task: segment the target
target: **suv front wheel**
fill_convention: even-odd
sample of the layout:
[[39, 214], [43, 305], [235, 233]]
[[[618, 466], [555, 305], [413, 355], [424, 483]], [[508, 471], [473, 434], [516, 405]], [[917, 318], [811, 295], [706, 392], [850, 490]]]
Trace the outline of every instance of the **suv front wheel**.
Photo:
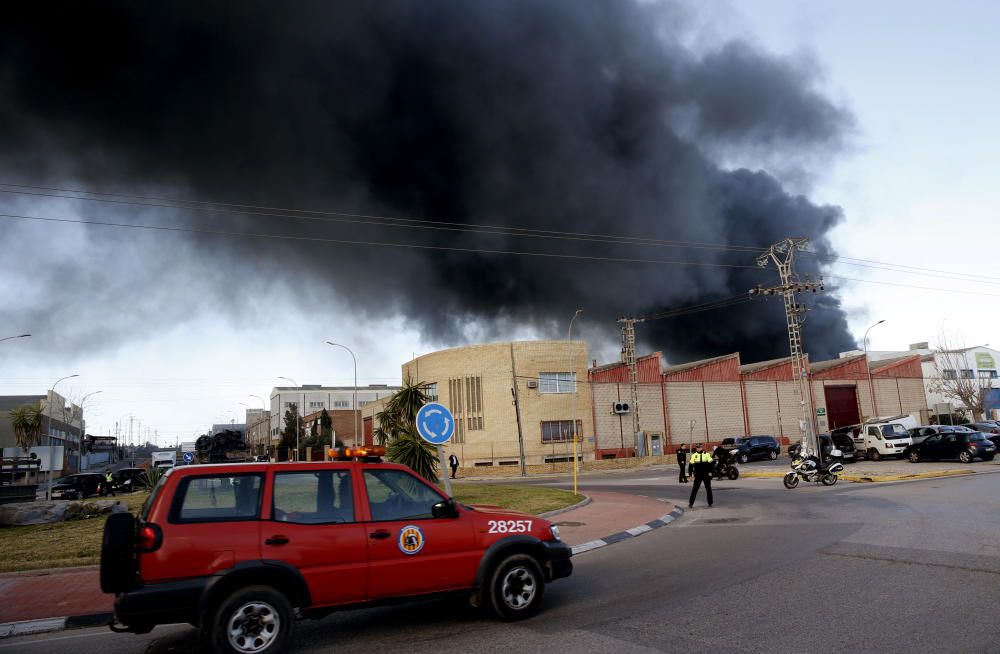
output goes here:
[[291, 641], [294, 619], [292, 608], [287, 598], [272, 587], [264, 586], [250, 586], [238, 590], [225, 599], [219, 606], [215, 615], [211, 633], [214, 651], [238, 654], [275, 654], [286, 651]]
[[533, 557], [525, 554], [515, 554], [504, 559], [494, 570], [488, 587], [491, 604], [494, 611], [502, 620], [511, 621], [523, 619], [533, 616], [538, 612], [545, 589], [545, 580], [541, 567]]

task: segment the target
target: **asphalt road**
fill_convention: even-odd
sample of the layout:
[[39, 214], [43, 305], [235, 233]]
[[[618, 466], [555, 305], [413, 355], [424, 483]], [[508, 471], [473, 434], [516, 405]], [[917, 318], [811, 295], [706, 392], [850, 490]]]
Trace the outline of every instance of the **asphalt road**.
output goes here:
[[[294, 652], [369, 652], [390, 649], [408, 652], [542, 652], [551, 653], [679, 651], [690, 652], [1000, 652], [1000, 635], [994, 623], [1000, 578], [1000, 473], [878, 485], [842, 484], [829, 488], [807, 485], [789, 492], [776, 478], [716, 482], [716, 507], [707, 509], [703, 500], [677, 522], [642, 536], [576, 557], [574, 576], [549, 585], [544, 612], [530, 621], [504, 625], [452, 602], [439, 601], [344, 613], [298, 624]], [[159, 627], [149, 635], [113, 634], [104, 629], [87, 629], [0, 641], [0, 652], [70, 652], [74, 653], [191, 652], [195, 633], [189, 626]], [[690, 486], [677, 484], [674, 468], [583, 478], [582, 487], [662, 497], [685, 507]], [[561, 479], [527, 482], [562, 486]]]

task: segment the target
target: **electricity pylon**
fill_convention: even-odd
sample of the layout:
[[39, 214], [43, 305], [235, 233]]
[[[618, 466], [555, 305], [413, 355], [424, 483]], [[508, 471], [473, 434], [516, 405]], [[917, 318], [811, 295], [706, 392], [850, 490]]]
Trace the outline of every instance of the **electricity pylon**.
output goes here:
[[750, 290], [750, 295], [782, 295], [784, 302], [786, 320], [794, 377], [797, 383], [797, 390], [800, 406], [800, 429], [802, 436], [802, 450], [804, 455], [819, 454], [818, 442], [813, 429], [813, 422], [808, 400], [808, 380], [805, 365], [805, 355], [802, 342], [802, 327], [808, 308], [797, 301], [797, 294], [805, 292], [815, 293], [824, 289], [823, 277], [814, 282], [808, 276], [800, 277], [794, 270], [795, 252], [807, 250], [808, 238], [787, 238], [774, 244], [757, 258], [757, 264], [764, 269], [773, 263], [778, 271], [781, 283], [776, 286], [768, 287], [758, 286]]

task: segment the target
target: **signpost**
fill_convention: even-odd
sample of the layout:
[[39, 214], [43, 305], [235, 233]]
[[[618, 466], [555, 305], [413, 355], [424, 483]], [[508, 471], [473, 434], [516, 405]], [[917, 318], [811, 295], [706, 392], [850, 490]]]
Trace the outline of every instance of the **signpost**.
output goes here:
[[416, 416], [416, 425], [418, 433], [424, 440], [436, 446], [439, 460], [441, 473], [444, 479], [447, 496], [452, 497], [452, 491], [443, 449], [442, 444], [446, 443], [454, 435], [455, 427], [454, 417], [447, 407], [438, 403], [428, 403], [419, 410]]

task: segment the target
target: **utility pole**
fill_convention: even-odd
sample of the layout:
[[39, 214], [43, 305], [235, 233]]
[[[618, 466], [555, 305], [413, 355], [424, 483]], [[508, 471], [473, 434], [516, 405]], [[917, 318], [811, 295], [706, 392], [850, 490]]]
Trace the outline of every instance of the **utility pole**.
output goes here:
[[620, 326], [622, 338], [622, 356], [621, 361], [628, 367], [631, 392], [631, 410], [633, 421], [633, 429], [634, 445], [638, 454], [639, 449], [640, 417], [638, 394], [638, 377], [635, 350], [635, 323], [645, 322], [644, 318], [622, 317], [617, 320]]
[[757, 258], [757, 265], [766, 269], [772, 262], [777, 269], [781, 283], [777, 286], [767, 287], [758, 286], [750, 290], [750, 295], [779, 295], [783, 297], [793, 370], [793, 375], [796, 380], [800, 406], [800, 430], [802, 434], [802, 450], [805, 455], [813, 453], [820, 457], [820, 450], [813, 428], [813, 421], [808, 401], [808, 382], [806, 370], [801, 327], [808, 309], [803, 305], [798, 303], [797, 294], [805, 292], [815, 293], [824, 289], [824, 283], [822, 277], [816, 283], [807, 276], [802, 278], [794, 272], [794, 260], [796, 251], [806, 251], [809, 241], [805, 238], [787, 238], [772, 245]]
[[511, 391], [513, 399], [513, 404], [515, 408], [516, 418], [518, 433], [520, 468], [520, 477], [526, 477], [526, 470], [523, 434], [519, 401], [518, 385], [516, 371], [513, 343], [510, 343], [510, 349], [512, 372], [512, 387]]

